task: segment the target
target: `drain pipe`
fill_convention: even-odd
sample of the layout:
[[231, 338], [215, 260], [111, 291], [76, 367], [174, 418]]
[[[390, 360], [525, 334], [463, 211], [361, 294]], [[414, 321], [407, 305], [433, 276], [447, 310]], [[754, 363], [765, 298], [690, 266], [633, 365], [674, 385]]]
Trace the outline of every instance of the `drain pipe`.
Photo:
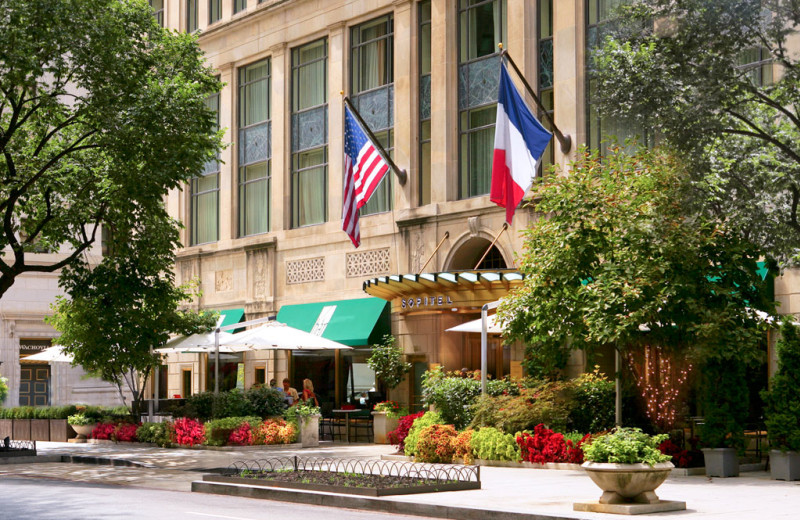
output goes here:
[[487, 387], [488, 350], [488, 339], [487, 324], [488, 310], [495, 309], [499, 306], [500, 300], [496, 301], [487, 303], [481, 307], [481, 393], [486, 395]]

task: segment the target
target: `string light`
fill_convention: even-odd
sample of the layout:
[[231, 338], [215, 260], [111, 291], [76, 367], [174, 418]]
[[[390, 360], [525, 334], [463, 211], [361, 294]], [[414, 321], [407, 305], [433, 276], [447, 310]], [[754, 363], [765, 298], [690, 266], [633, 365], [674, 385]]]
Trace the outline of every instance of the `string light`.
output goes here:
[[687, 390], [686, 384], [693, 367], [691, 363], [687, 362], [674, 361], [663, 350], [660, 346], [645, 345], [643, 350], [642, 361], [638, 364], [633, 353], [628, 354], [628, 364], [635, 377], [636, 384], [645, 403], [645, 412], [648, 418], [662, 431], [668, 431], [673, 429], [678, 419], [678, 408], [683, 404], [683, 397]]

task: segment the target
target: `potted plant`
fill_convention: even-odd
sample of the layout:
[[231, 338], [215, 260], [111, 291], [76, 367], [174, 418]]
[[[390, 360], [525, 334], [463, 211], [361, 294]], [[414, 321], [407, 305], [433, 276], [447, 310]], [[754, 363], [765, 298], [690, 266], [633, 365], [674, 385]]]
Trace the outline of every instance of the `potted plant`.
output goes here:
[[590, 477], [603, 491], [599, 504], [655, 504], [660, 502], [654, 491], [664, 482], [674, 465], [669, 461], [671, 456], [663, 454], [657, 446], [666, 439], [668, 435], [647, 435], [637, 428], [626, 428], [618, 427], [610, 433], [594, 438], [583, 447], [585, 461], [582, 466]]
[[702, 407], [704, 414], [704, 421], [700, 429], [706, 471], [706, 475], [712, 477], [735, 477], [739, 475], [738, 452], [744, 448], [744, 426], [748, 412], [748, 392], [745, 381], [746, 372], [744, 363], [737, 359], [712, 358], [706, 362], [703, 370], [702, 397]]
[[766, 424], [770, 450], [770, 470], [772, 479], [791, 481], [800, 479], [800, 337], [795, 324], [788, 320], [781, 325], [781, 339], [777, 342], [778, 369], [772, 379], [770, 390], [761, 393], [765, 402]]
[[296, 423], [300, 432], [299, 437], [303, 447], [315, 447], [319, 446], [319, 420], [321, 416], [320, 408], [302, 401], [288, 408], [286, 412], [286, 417], [288, 421]]
[[401, 347], [397, 346], [394, 336], [390, 335], [384, 335], [382, 343], [377, 344], [372, 346], [372, 354], [367, 361], [368, 366], [373, 370], [378, 381], [383, 386], [385, 390], [393, 390], [403, 381], [405, 374], [409, 372], [411, 368], [411, 364], [403, 360], [403, 351]]
[[67, 422], [75, 431], [78, 435], [76, 439], [72, 439], [71, 442], [85, 443], [88, 437], [92, 432], [97, 422], [92, 418], [89, 417], [82, 412], [81, 412], [68, 416]]
[[388, 433], [394, 430], [398, 427], [400, 417], [408, 414], [408, 410], [403, 408], [395, 401], [383, 401], [376, 404], [373, 409], [372, 415], [373, 417], [374, 443], [379, 444], [388, 444]]

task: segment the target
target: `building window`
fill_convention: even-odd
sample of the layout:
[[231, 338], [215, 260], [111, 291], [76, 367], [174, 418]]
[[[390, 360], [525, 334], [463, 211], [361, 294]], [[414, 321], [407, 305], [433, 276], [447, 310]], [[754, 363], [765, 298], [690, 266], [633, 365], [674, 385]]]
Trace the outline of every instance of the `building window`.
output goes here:
[[[391, 154], [390, 150], [393, 146], [393, 19], [391, 14], [351, 28], [351, 74], [352, 102], [381, 145]], [[370, 199], [360, 210], [360, 216], [389, 211], [392, 207], [392, 172], [387, 172]]]
[[[551, 118], [537, 117], [543, 126], [550, 131], [554, 131], [549, 121], [554, 120], [554, 97], [553, 74], [554, 57], [553, 48], [553, 0], [539, 0], [538, 25], [538, 96]], [[555, 151], [552, 138], [544, 152], [540, 164], [540, 174], [547, 170], [555, 161]]]
[[418, 9], [419, 31], [419, 119], [419, 190], [418, 197], [420, 206], [431, 203], [431, 0], [426, 0], [419, 3]]
[[254, 370], [254, 385], [263, 386], [266, 384], [266, 367], [256, 367]]
[[292, 50], [292, 104], [291, 127], [291, 228], [323, 223], [327, 220], [327, 139], [328, 135], [327, 88], [327, 39], [323, 38]]
[[222, 0], [209, 0], [209, 25], [210, 25], [220, 20], [222, 16]]
[[199, 27], [198, 6], [198, 0], [186, 0], [186, 28], [187, 32], [191, 33], [197, 31]]
[[608, 31], [612, 29], [614, 13], [619, 6], [627, 2], [627, 0], [588, 0], [586, 6], [587, 11], [586, 15], [587, 25], [586, 41], [587, 95], [587, 145], [594, 149], [600, 149], [609, 138], [615, 137], [620, 144], [631, 138], [637, 138], [642, 145], [648, 145], [648, 135], [644, 128], [631, 126], [600, 115], [598, 110], [594, 104], [598, 94], [596, 81], [592, 78], [594, 66], [591, 56], [593, 51], [602, 44]]
[[505, 0], [459, 0], [459, 118], [460, 154], [459, 197], [463, 199], [489, 193], [494, 139], [494, 129], [499, 81], [500, 61], [498, 44], [505, 40], [506, 11]]
[[150, 0], [150, 5], [153, 11], [153, 14], [159, 24], [164, 28], [164, 0]]
[[181, 393], [180, 397], [187, 398], [192, 395], [192, 369], [182, 369], [181, 376]]
[[246, 9], [247, 5], [247, 0], [234, 0], [233, 11], [234, 15], [235, 14]]
[[754, 85], [760, 87], [772, 84], [773, 80], [773, 61], [769, 49], [765, 47], [757, 47], [745, 50], [741, 53], [738, 61], [739, 69], [743, 71], [747, 74]]
[[[190, 244], [195, 245], [205, 243], [214, 242], [219, 239], [219, 188], [220, 166], [219, 155], [216, 158], [208, 161], [199, 175], [191, 180], [190, 201], [191, 218], [189, 227], [191, 235]], [[216, 114], [216, 128], [219, 129], [219, 93], [209, 97], [207, 101], [207, 107]]]
[[270, 227], [271, 171], [270, 60], [266, 59], [239, 69], [239, 117], [238, 154], [239, 173], [238, 177], [239, 197], [239, 236], [245, 236], [268, 232]]

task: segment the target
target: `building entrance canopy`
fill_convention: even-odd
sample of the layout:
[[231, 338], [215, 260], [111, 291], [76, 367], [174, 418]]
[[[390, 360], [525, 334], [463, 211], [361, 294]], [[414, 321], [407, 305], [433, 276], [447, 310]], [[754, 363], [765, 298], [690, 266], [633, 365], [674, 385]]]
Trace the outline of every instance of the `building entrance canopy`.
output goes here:
[[350, 346], [372, 345], [380, 342], [384, 335], [390, 333], [389, 310], [386, 302], [377, 298], [354, 299], [282, 306], [277, 316], [277, 321], [315, 335]]
[[484, 304], [498, 300], [506, 295], [513, 289], [521, 285], [524, 278], [522, 272], [510, 271], [469, 271], [411, 274], [384, 276], [368, 280], [362, 286], [367, 294], [392, 302], [392, 312], [432, 312], [449, 310], [477, 311]]

